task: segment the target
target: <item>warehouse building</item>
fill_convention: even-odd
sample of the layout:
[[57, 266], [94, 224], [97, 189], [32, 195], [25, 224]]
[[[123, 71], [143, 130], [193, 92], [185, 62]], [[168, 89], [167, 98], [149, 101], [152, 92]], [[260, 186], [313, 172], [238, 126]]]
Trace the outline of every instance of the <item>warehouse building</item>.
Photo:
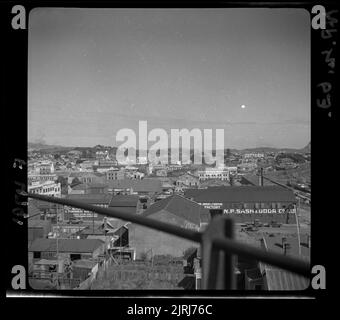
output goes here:
[[250, 222], [257, 220], [264, 223], [270, 223], [274, 221], [281, 223], [296, 224], [296, 199], [294, 193], [290, 190], [277, 186], [222, 186], [220, 187], [210, 187], [203, 189], [190, 189], [186, 190], [185, 195], [188, 199], [194, 200], [205, 208], [210, 210], [212, 216], [216, 214], [226, 214], [239, 223]]

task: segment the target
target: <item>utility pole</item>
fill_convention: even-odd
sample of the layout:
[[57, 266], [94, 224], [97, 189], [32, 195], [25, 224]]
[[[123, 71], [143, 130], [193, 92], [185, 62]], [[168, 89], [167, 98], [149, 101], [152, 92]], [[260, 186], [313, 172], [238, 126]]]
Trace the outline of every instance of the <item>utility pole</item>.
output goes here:
[[59, 245], [58, 241], [59, 235], [59, 230], [58, 215], [56, 211], [56, 223], [57, 227], [56, 236], [56, 251], [57, 267], [57, 291], [59, 288], [59, 271], [58, 273], [59, 265]]
[[299, 251], [299, 256], [301, 256], [301, 246], [300, 231], [300, 227], [297, 211], [298, 208], [300, 208], [300, 198], [298, 198], [298, 206], [299, 207], [295, 206], [295, 215], [297, 226], [297, 231], [298, 239], [299, 247], [298, 245]]
[[92, 225], [93, 229], [92, 227], [93, 231], [93, 235], [94, 233], [94, 212], [92, 212]]

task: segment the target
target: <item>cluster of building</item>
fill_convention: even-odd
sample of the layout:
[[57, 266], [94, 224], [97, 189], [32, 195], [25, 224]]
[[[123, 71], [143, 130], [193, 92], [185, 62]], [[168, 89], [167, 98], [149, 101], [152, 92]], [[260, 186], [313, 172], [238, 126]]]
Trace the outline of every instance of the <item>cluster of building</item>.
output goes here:
[[[64, 155], [46, 155], [39, 157], [35, 154], [29, 161], [28, 172], [28, 192], [75, 200], [86, 204], [112, 209], [126, 215], [136, 214], [168, 223], [184, 228], [203, 231], [215, 215], [226, 215], [234, 220], [236, 224], [245, 224], [260, 223], [270, 226], [285, 224], [297, 225], [297, 201], [293, 192], [280, 186], [242, 184], [243, 168], [236, 165], [216, 168], [204, 167], [178, 163], [174, 165], [152, 164], [142, 159], [136, 164], [118, 165], [108, 151], [95, 151], [95, 159], [82, 158], [82, 153], [73, 150]], [[182, 265], [193, 275], [194, 287], [199, 288], [201, 264], [198, 244], [123, 220], [68, 206], [63, 206], [30, 199], [28, 209], [28, 228], [30, 275], [31, 286], [61, 288], [89, 288], [96, 275], [111, 262], [126, 259], [133, 261], [151, 259], [157, 256], [166, 255], [185, 260]], [[271, 269], [267, 266], [239, 260], [237, 266], [237, 275], [242, 278], [241, 285], [244, 289], [272, 289], [268, 280]], [[257, 155], [243, 156], [241, 165], [251, 164], [253, 159], [261, 159], [265, 158]], [[269, 240], [264, 239], [262, 246], [264, 250], [272, 250]], [[191, 248], [195, 249], [195, 254], [184, 258], [184, 253]], [[298, 253], [304, 252], [298, 244]], [[261, 246], [261, 241], [253, 240]], [[292, 248], [289, 252], [295, 252]]]

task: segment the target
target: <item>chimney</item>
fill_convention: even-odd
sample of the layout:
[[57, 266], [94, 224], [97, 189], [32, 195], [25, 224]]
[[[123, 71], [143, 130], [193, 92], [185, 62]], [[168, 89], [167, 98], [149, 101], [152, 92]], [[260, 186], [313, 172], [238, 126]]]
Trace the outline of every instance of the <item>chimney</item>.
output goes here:
[[290, 247], [290, 244], [289, 243], [285, 243], [284, 246], [283, 251], [284, 249], [284, 255], [287, 255], [289, 251]]
[[260, 168], [259, 177], [259, 186], [263, 186], [263, 168]]
[[286, 255], [288, 254], [290, 248], [290, 244], [287, 241], [286, 237], [282, 237], [282, 242], [283, 254]]
[[286, 237], [282, 237], [282, 248], [285, 255], [286, 252], [286, 247], [287, 241]]

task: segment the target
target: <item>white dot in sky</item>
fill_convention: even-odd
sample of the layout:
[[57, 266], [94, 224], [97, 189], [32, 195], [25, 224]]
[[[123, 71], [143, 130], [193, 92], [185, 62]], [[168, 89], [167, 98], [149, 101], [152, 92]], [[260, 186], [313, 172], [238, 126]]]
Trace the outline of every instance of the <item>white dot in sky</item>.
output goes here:
[[246, 106], [245, 105], [241, 105], [241, 107], [243, 110]]

